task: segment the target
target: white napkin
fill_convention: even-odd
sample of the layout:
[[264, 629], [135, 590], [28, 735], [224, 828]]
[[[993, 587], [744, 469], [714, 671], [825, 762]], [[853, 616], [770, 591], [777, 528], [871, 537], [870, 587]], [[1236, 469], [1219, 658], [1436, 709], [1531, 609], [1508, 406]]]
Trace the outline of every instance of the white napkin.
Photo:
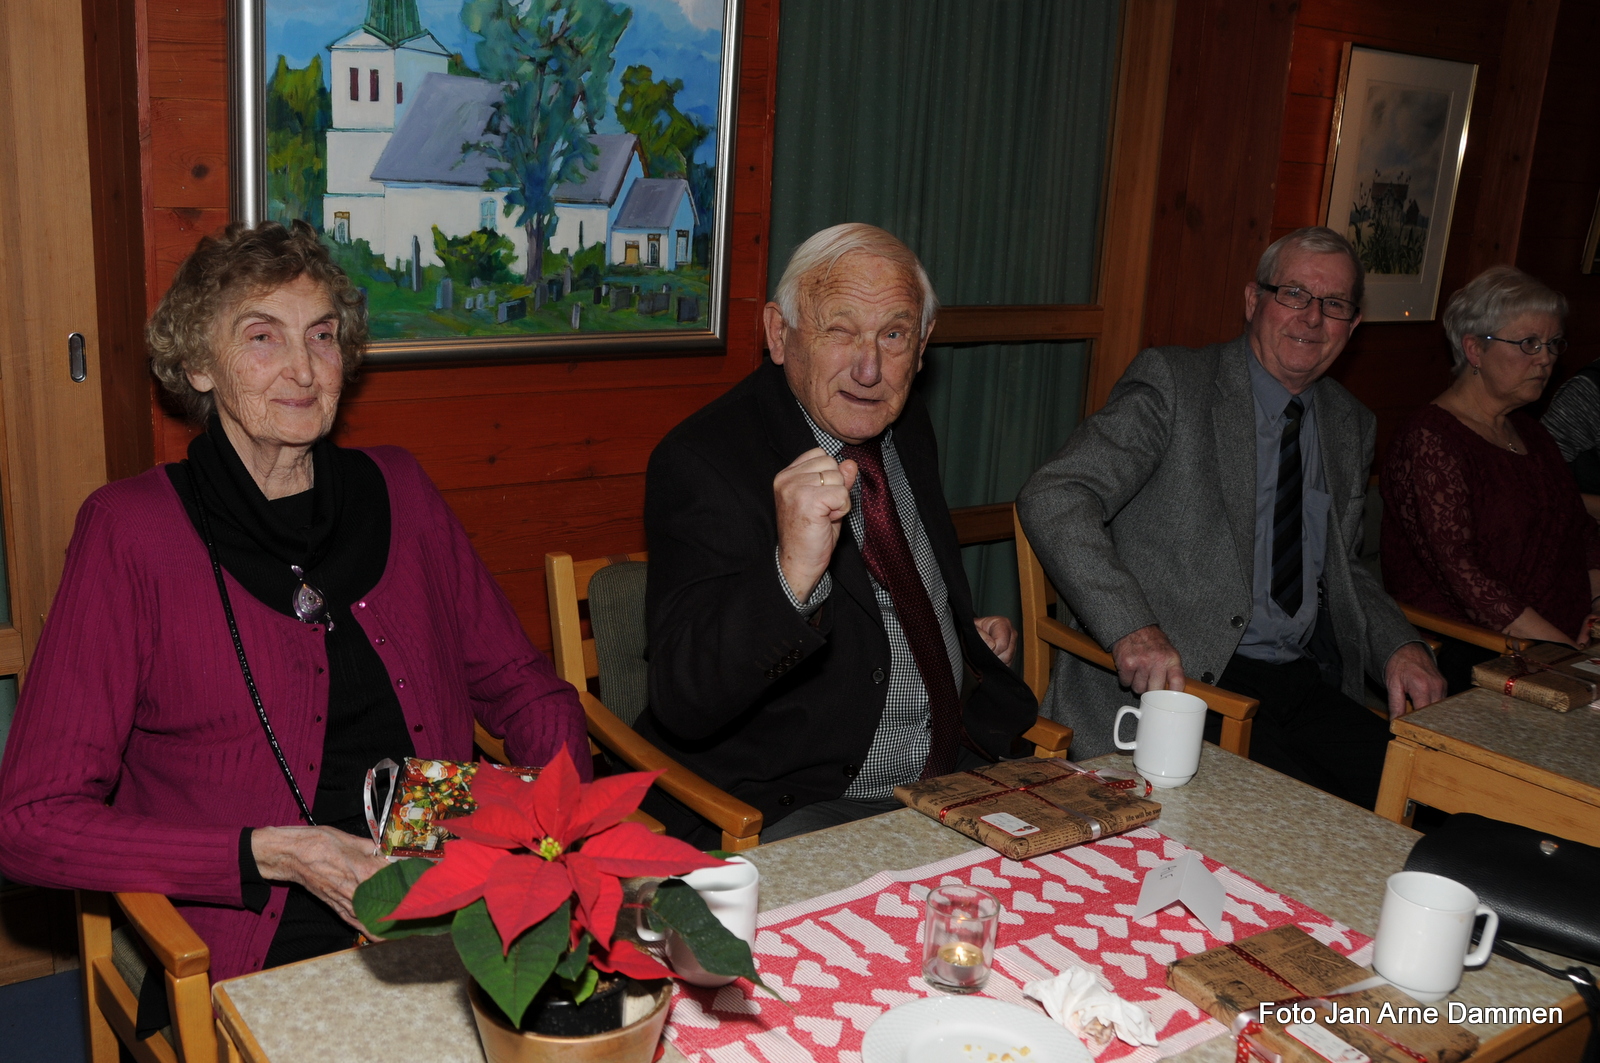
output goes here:
[[1099, 1048], [1104, 1048], [1115, 1037], [1131, 1045], [1158, 1045], [1157, 1033], [1146, 1010], [1101, 987], [1094, 974], [1084, 968], [1073, 966], [1055, 977], [1027, 983], [1023, 988], [1024, 994], [1039, 1001], [1052, 1018]]

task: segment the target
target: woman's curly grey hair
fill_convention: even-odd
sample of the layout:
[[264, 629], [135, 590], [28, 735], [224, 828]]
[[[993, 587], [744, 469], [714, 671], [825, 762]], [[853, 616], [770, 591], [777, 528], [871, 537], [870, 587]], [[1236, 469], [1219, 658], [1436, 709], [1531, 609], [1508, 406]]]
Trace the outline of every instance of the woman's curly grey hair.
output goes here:
[[1459, 376], [1467, 364], [1462, 341], [1467, 335], [1480, 336], [1496, 333], [1506, 327], [1516, 318], [1528, 313], [1547, 314], [1564, 323], [1568, 310], [1567, 298], [1537, 279], [1512, 266], [1498, 265], [1484, 271], [1451, 296], [1441, 320], [1451, 347], [1452, 371]]
[[345, 379], [352, 379], [365, 351], [368, 338], [365, 299], [333, 261], [311, 225], [296, 219], [289, 228], [271, 220], [251, 227], [235, 221], [219, 234], [204, 237], [180, 266], [171, 285], [145, 327], [145, 336], [153, 373], [194, 423], [204, 424], [215, 410], [214, 392], [198, 392], [189, 382], [188, 372], [209, 372], [215, 364], [215, 327], [223, 315], [245, 297], [273, 290], [305, 276], [325, 286], [338, 316], [338, 338]]

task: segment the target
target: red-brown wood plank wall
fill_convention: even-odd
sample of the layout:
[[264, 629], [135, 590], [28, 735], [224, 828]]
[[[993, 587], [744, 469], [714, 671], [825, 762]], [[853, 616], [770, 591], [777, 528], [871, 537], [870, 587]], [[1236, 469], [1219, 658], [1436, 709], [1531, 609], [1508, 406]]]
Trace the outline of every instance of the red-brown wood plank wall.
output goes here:
[[1571, 344], [1545, 397], [1572, 372], [1600, 357], [1600, 275], [1579, 272], [1584, 242], [1600, 193], [1600, 80], [1594, 76], [1594, 50], [1600, 42], [1600, 4], [1568, 0], [1560, 8], [1532, 162], [1517, 265], [1564, 293], [1571, 304], [1567, 332]]
[[[1147, 289], [1146, 343], [1197, 345], [1229, 339], [1243, 330], [1242, 291], [1267, 243], [1299, 226], [1320, 222], [1322, 186], [1343, 43], [1480, 64], [1477, 87], [1441, 286], [1440, 310], [1451, 292], [1490, 263], [1511, 257], [1499, 249], [1508, 228], [1514, 247], [1523, 204], [1478, 203], [1487, 175], [1501, 188], [1517, 189], [1529, 163], [1512, 122], [1495, 123], [1497, 95], [1509, 91], [1526, 103], [1526, 78], [1502, 76], [1502, 56], [1516, 55], [1519, 76], [1547, 33], [1557, 0], [1411, 0], [1401, 5], [1386, 0], [1193, 0], [1180, 6], [1160, 175], [1155, 255]], [[1448, 384], [1448, 352], [1440, 325], [1431, 323], [1364, 323], [1331, 373], [1379, 415], [1379, 451], [1402, 419]], [[1581, 39], [1558, 49], [1556, 66], [1572, 67], [1558, 82], [1570, 91], [1589, 73], [1579, 50], [1597, 43], [1594, 32], [1570, 0], [1559, 8]], [[1536, 167], [1521, 235], [1538, 241], [1528, 226], [1547, 222], [1537, 201], [1549, 192]], [[1595, 113], [1568, 105], [1565, 132], [1571, 134]], [[1548, 107], [1559, 91], [1554, 81], [1540, 93]], [[1595, 93], [1583, 84], [1581, 98], [1589, 102]]]
[[[1472, 243], [1479, 218], [1479, 197], [1497, 138], [1495, 112], [1509, 6], [1501, 0], [1418, 0], [1404, 5], [1358, 0], [1306, 0], [1301, 6], [1294, 39], [1272, 237], [1321, 221], [1321, 196], [1342, 47], [1346, 41], [1375, 48], [1479, 64], [1478, 75], [1441, 282], [1438, 310], [1441, 315], [1448, 296], [1489, 263], [1473, 253]], [[1378, 415], [1380, 460], [1385, 443], [1407, 416], [1445, 388], [1449, 381], [1449, 351], [1438, 320], [1414, 323], [1389, 322], [1361, 324], [1331, 374]]]
[[[543, 570], [544, 552], [563, 549], [580, 558], [645, 549], [642, 515], [645, 465], [651, 449], [667, 430], [751, 371], [762, 359], [757, 317], [765, 295], [778, 21], [778, 0], [745, 0], [731, 241], [729, 341], [725, 354], [443, 368], [367, 369], [344, 397], [334, 437], [344, 446], [398, 444], [415, 454], [462, 521], [476, 547], [511, 599], [532, 641], [547, 649], [550, 642]], [[147, 304], [152, 309], [200, 235], [226, 225], [230, 211], [224, 0], [141, 0], [148, 78], [141, 107]], [[155, 404], [154, 460], [181, 460], [192, 431]]]

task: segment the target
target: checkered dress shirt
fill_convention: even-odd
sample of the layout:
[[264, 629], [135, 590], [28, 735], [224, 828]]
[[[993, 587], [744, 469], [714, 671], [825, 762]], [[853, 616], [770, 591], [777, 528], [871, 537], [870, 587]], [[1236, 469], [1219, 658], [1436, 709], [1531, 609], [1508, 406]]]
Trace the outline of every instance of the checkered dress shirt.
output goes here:
[[[919, 779], [927, 757], [931, 738], [928, 696], [911, 650], [898, 619], [891, 595], [868, 575], [891, 648], [891, 663], [883, 715], [864, 763], [843, 796], [854, 800], [882, 800], [891, 797], [894, 786]], [[936, 613], [958, 692], [962, 685], [962, 653], [949, 602], [948, 591], [917, 510], [915, 498], [888, 429], [884, 433], [882, 445], [885, 473], [916, 567]], [[776, 547], [774, 555], [780, 583], [797, 610], [808, 617], [814, 613], [833, 591], [832, 573], [825, 573], [805, 603], [800, 601], [786, 581]], [[860, 479], [851, 489], [850, 529], [858, 545], [865, 542], [865, 525], [860, 506]], [[819, 446], [837, 461], [844, 445], [817, 425], [801, 406], [801, 410]]]

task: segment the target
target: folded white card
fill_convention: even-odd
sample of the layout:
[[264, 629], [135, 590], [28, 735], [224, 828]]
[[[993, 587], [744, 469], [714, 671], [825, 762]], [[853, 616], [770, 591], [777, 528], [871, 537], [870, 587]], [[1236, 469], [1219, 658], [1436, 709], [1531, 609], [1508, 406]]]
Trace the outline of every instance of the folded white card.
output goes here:
[[1206, 869], [1198, 854], [1189, 851], [1175, 861], [1154, 866], [1145, 876], [1134, 914], [1135, 919], [1142, 918], [1176, 903], [1182, 903], [1213, 935], [1221, 936], [1225, 891], [1220, 881]]

